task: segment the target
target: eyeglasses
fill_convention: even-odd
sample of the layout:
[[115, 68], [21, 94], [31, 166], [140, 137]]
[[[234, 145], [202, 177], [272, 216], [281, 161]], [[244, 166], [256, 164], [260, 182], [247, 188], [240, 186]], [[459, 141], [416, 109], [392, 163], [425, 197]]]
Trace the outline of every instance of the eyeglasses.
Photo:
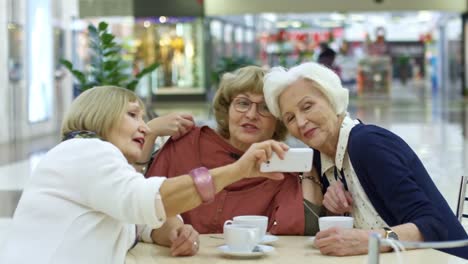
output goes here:
[[271, 117], [272, 115], [267, 106], [265, 102], [254, 102], [244, 97], [236, 97], [232, 102], [234, 109], [239, 112], [244, 113], [250, 110], [252, 104], [256, 104], [256, 110], [258, 114], [264, 117]]

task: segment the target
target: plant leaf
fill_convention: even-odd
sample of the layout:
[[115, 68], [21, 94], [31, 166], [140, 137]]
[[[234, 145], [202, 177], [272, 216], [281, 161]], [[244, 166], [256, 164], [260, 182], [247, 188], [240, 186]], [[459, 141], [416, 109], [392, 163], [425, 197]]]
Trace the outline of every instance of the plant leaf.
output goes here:
[[137, 79], [133, 80], [129, 83], [126, 86], [126, 88], [132, 91], [135, 91], [137, 85], [139, 81], [140, 80], [135, 80]]
[[65, 59], [60, 59], [60, 63], [70, 71], [74, 70], [73, 69], [73, 64], [69, 61]]
[[99, 31], [106, 31], [108, 27], [108, 24], [105, 22], [103, 21], [99, 23], [98, 28], [99, 26]]
[[152, 72], [153, 71], [159, 66], [159, 63], [154, 63], [150, 65], [141, 70], [141, 72], [137, 73], [135, 77], [138, 79], [139, 79], [145, 75]]
[[104, 46], [108, 45], [114, 40], [115, 36], [109, 33], [103, 33], [101, 37], [101, 41], [103, 42]]
[[80, 71], [76, 70], [72, 70], [71, 73], [77, 78], [81, 85], [84, 85], [82, 84], [86, 83], [86, 78], [84, 74]]
[[103, 50], [103, 55], [106, 57], [120, 53], [121, 49], [118, 47], [114, 47], [110, 48], [107, 48]]
[[90, 37], [90, 38], [94, 38], [98, 37], [98, 32], [96, 28], [93, 24], [89, 24], [88, 27], [88, 33]]
[[98, 39], [93, 39], [91, 37], [88, 41], [89, 47], [94, 51], [98, 49], [100, 49], [100, 40]]
[[110, 61], [105, 61], [104, 63], [104, 67], [103, 67], [105, 71], [110, 71], [114, 70], [117, 65], [118, 65], [118, 61], [114, 60], [108, 60]]

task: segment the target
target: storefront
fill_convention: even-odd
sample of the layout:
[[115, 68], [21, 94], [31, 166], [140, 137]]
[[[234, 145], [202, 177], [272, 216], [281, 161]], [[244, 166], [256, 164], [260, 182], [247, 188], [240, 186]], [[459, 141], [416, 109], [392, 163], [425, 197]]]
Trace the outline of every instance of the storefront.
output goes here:
[[149, 93], [157, 97], [164, 97], [168, 95], [204, 96], [205, 92], [203, 45], [202, 33], [203, 29], [203, 18], [191, 17], [171, 17], [162, 16], [147, 18], [119, 17], [108, 17], [76, 20], [75, 42], [77, 46], [74, 61], [85, 68], [88, 62], [88, 42], [86, 28], [89, 23], [97, 24], [101, 21], [107, 22], [111, 31], [117, 38], [125, 50], [122, 55], [131, 67], [130, 71], [136, 74], [145, 67], [155, 62], [159, 63], [159, 67], [152, 73], [140, 81], [137, 91], [142, 97], [147, 97]]
[[[441, 86], [458, 96], [461, 85], [457, 84], [462, 67], [460, 67], [460, 30], [458, 14], [450, 12], [410, 11], [406, 12], [336, 13], [259, 15], [259, 20], [268, 20], [274, 26], [269, 29], [262, 28], [258, 29], [259, 61], [270, 66], [280, 65], [286, 67], [309, 61], [318, 61], [324, 46], [333, 49], [335, 60], [331, 67], [340, 75], [344, 84], [354, 93], [359, 95], [388, 96], [392, 94], [392, 87], [398, 86], [405, 90], [414, 87], [421, 87], [421, 94], [431, 95], [430, 90], [437, 91]], [[441, 31], [447, 35], [441, 39]], [[442, 78], [448, 83], [440, 84]], [[453, 76], [446, 76], [449, 71]]]
[[156, 62], [161, 63], [155, 72], [147, 82], [140, 85], [150, 85], [154, 94], [203, 94], [205, 90], [203, 51], [203, 42], [201, 37], [203, 30], [203, 22], [202, 18], [190, 17], [168, 17], [163, 16], [156, 18], [139, 19], [135, 20], [134, 35], [134, 46], [131, 48], [134, 50], [133, 71], [136, 73], [146, 65]]
[[243, 16], [208, 17], [207, 16], [206, 22], [209, 27], [209, 35], [211, 48], [210, 57], [210, 63], [211, 67], [215, 67], [222, 58], [242, 57], [249, 58], [254, 62], [256, 55], [256, 49], [255, 36], [256, 32], [255, 23], [255, 17], [251, 15], [245, 15]]
[[[71, 101], [71, 95], [68, 88], [71, 81], [71, 77], [61, 74], [58, 59], [66, 56], [71, 51], [70, 42], [65, 40], [71, 36], [71, 30], [66, 26], [71, 19], [77, 16], [77, 1], [68, 1], [66, 5], [57, 0], [0, 0], [0, 11], [2, 19], [0, 23], [0, 34], [2, 41], [0, 48], [0, 62], [6, 66], [0, 77], [3, 85], [0, 89], [0, 103], [5, 109], [0, 116], [4, 124], [0, 130], [0, 143], [7, 142], [18, 142], [25, 139], [37, 137], [55, 132], [60, 126], [61, 117]], [[16, 153], [16, 149], [11, 154], [12, 158]]]

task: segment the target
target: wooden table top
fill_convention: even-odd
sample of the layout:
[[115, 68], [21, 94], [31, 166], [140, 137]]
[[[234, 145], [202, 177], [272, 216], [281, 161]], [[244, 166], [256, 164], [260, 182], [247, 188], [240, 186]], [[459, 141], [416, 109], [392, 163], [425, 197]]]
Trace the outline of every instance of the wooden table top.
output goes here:
[[[217, 248], [225, 244], [221, 234], [214, 235], [200, 235], [200, 249], [197, 255], [190, 257], [172, 257], [168, 248], [152, 244], [140, 243], [127, 254], [126, 264], [150, 264], [148, 263], [169, 264], [173, 263], [181, 264], [185, 263], [202, 264], [220, 264], [237, 262], [242, 261], [242, 263], [281, 263], [290, 264], [294, 263], [333, 264], [347, 263], [348, 264], [363, 264], [367, 263], [367, 255], [358, 256], [342, 257], [324, 256], [318, 250], [314, 248], [310, 237], [300, 236], [278, 236], [279, 239], [271, 244], [275, 249], [273, 252], [260, 256], [249, 258], [234, 257], [226, 255]], [[468, 263], [468, 261], [433, 249], [426, 249], [422, 250], [412, 250], [401, 253], [403, 263], [448, 264]], [[398, 263], [397, 253], [382, 253], [380, 259], [380, 263]]]

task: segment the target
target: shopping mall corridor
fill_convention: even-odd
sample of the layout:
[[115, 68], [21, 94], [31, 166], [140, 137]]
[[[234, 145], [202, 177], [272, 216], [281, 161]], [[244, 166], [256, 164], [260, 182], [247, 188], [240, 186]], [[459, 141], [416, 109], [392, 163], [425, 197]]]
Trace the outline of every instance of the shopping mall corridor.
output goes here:
[[[422, 93], [415, 88], [402, 87], [393, 89], [392, 99], [378, 98], [352, 98], [349, 109], [352, 116], [359, 118], [362, 122], [380, 125], [401, 136], [417, 153], [425, 165], [433, 179], [454, 211], [456, 207], [460, 176], [467, 173], [468, 149], [468, 102], [461, 100], [447, 100], [437, 97], [433, 99], [426, 93]], [[11, 219], [23, 189], [34, 167], [48, 149], [58, 143], [59, 138], [58, 133], [38, 139], [8, 145], [0, 146], [0, 244], [5, 238], [5, 232], [11, 223]], [[160, 103], [155, 107], [158, 114], [163, 114], [173, 111], [181, 111], [193, 113], [198, 124], [214, 124], [208, 103], [187, 103]], [[290, 140], [289, 144], [296, 144], [296, 141]]]

